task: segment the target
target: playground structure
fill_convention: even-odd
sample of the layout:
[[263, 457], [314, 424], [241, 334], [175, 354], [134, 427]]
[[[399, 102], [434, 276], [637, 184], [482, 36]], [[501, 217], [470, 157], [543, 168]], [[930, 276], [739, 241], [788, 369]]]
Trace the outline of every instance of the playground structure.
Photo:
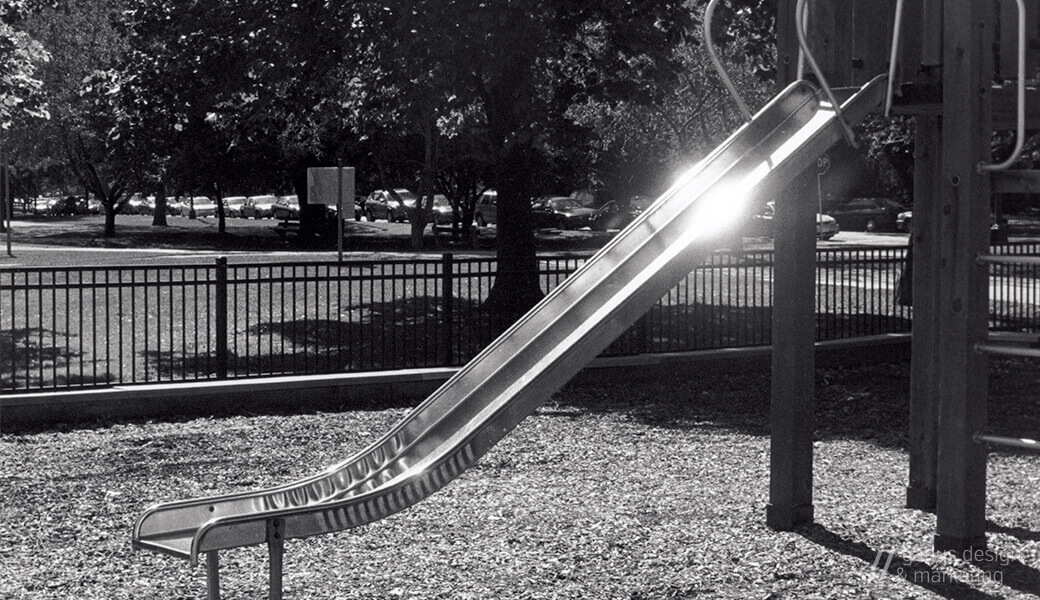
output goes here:
[[[881, 70], [890, 73], [885, 111], [915, 119], [914, 252], [910, 457], [907, 507], [937, 513], [936, 551], [985, 548], [986, 443], [1037, 449], [1036, 443], [986, 433], [987, 354], [1040, 357], [1040, 351], [1025, 346], [1037, 336], [988, 332], [988, 264], [1003, 262], [1040, 264], [1040, 257], [989, 256], [992, 193], [1036, 193], [1040, 171], [1008, 170], [1021, 150], [1026, 130], [1040, 128], [1040, 92], [1027, 84], [1026, 72], [1036, 79], [1040, 58], [1040, 2], [1021, 0], [979, 2], [935, 0], [839, 3], [823, 1], [781, 0], [778, 18], [778, 80], [795, 80], [802, 71], [799, 37], [809, 40], [818, 63], [816, 77], [835, 86], [856, 86]], [[768, 523], [778, 530], [812, 522], [812, 334], [812, 273], [797, 266], [811, 248], [803, 239], [810, 217], [788, 215], [798, 225], [778, 226], [777, 251], [777, 285], [774, 314], [772, 463]], [[994, 165], [990, 143], [995, 129], [1015, 130], [1016, 147], [1006, 160]], [[806, 35], [800, 35], [796, 15], [802, 15]]]
[[[985, 447], [976, 442], [1003, 443], [1006, 439], [985, 434], [986, 352], [1002, 350], [1007, 342], [988, 338], [986, 267], [988, 242], [990, 185], [1015, 185], [979, 165], [989, 162], [991, 127], [1011, 115], [1019, 122], [1037, 118], [1023, 111], [995, 113], [992, 62], [988, 48], [997, 14], [992, 3], [964, 1], [893, 3], [888, 14], [875, 2], [855, 1], [855, 10], [828, 8], [829, 2], [779, 1], [779, 78], [785, 88], [754, 116], [734, 93], [748, 122], [696, 166], [587, 263], [386, 434], [360, 453], [309, 478], [265, 490], [161, 504], [146, 511], [134, 526], [134, 546], [197, 562], [206, 557], [209, 598], [219, 598], [219, 550], [266, 543], [270, 553], [270, 598], [281, 598], [283, 541], [353, 528], [395, 514], [433, 494], [469, 467], [600, 352], [709, 253], [729, 239], [738, 223], [778, 192], [774, 309], [771, 468], [767, 524], [784, 531], [812, 521], [815, 203], [804, 201], [802, 174], [835, 142], [856, 141], [850, 125], [887, 109], [917, 117], [917, 177], [931, 185], [916, 185], [913, 362], [911, 467], [908, 506], [938, 512], [937, 549], [979, 548], [985, 545]], [[883, 42], [891, 33], [917, 26], [928, 33], [901, 48]], [[803, 64], [813, 69], [816, 83], [803, 80]], [[939, 127], [939, 119], [972, 127]], [[710, 28], [713, 0], [704, 21]], [[828, 53], [806, 41], [818, 40]]]

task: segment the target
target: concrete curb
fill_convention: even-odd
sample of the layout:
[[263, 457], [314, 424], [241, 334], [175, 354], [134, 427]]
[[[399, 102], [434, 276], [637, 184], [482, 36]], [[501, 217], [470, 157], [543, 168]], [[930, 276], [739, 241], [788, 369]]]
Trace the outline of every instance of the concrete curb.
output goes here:
[[[101, 389], [6, 395], [0, 398], [0, 427], [4, 432], [41, 429], [60, 424], [103, 422], [116, 419], [200, 416], [218, 414], [249, 414], [295, 410], [338, 410], [395, 406], [413, 406], [425, 398], [456, 372], [458, 368], [426, 368], [364, 373], [295, 376], [164, 384], [121, 386]], [[653, 377], [685, 365], [704, 363], [735, 366], [754, 365], [768, 368], [771, 354], [770, 346], [598, 358], [575, 379], [579, 382], [616, 378]], [[817, 364], [822, 366], [844, 361], [868, 362], [905, 359], [909, 356], [910, 334], [886, 334], [881, 335], [817, 343]]]

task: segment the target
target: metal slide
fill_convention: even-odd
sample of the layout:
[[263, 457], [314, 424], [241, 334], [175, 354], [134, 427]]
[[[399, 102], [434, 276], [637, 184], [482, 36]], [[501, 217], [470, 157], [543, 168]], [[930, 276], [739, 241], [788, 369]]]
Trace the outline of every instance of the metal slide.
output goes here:
[[[750, 121], [689, 172], [596, 255], [380, 439], [356, 455], [309, 478], [264, 490], [161, 504], [146, 511], [135, 524], [133, 546], [182, 557], [196, 564], [201, 553], [286, 539], [306, 537], [355, 527], [394, 515], [437, 491], [473, 464], [530, 413], [602, 351], [736, 230], [739, 223], [812, 163], [844, 135], [833, 110], [810, 82], [796, 82], [779, 94]], [[884, 100], [885, 80], [880, 76], [841, 105], [846, 118], [856, 121], [879, 109]]]

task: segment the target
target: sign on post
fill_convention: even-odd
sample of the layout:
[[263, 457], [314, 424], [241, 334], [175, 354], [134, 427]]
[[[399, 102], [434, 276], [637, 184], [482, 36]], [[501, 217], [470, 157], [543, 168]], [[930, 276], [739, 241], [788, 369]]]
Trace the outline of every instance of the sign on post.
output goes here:
[[337, 207], [337, 242], [338, 260], [342, 263], [343, 255], [343, 225], [345, 206], [353, 207], [355, 192], [355, 167], [339, 167], [308, 168], [307, 176], [308, 184], [308, 203], [314, 204], [333, 205]]
[[[320, 168], [308, 168], [308, 202], [312, 204], [318, 204], [338, 206], [339, 184], [338, 167], [322, 167]], [[355, 167], [343, 167], [343, 205], [352, 206], [355, 194]]]

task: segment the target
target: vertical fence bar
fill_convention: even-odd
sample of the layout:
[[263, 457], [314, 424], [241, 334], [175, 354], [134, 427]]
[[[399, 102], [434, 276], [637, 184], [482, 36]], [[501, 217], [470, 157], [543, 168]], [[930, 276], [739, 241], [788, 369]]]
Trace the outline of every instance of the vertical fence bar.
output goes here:
[[441, 361], [443, 365], [450, 365], [454, 363], [453, 356], [454, 338], [453, 334], [454, 324], [454, 261], [452, 253], [443, 253], [441, 259], [441, 294], [442, 312]]
[[226, 257], [219, 257], [215, 259], [216, 274], [214, 294], [215, 321], [215, 357], [217, 378], [226, 379], [228, 375], [228, 266]]

